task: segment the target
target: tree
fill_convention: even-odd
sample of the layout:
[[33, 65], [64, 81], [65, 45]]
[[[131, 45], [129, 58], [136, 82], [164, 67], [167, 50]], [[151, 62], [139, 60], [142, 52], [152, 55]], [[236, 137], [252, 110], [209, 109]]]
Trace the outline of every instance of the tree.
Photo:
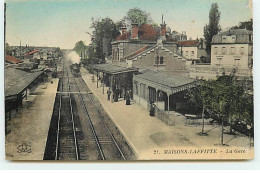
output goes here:
[[78, 41], [75, 45], [73, 49], [75, 51], [81, 56], [81, 52], [86, 50], [87, 47], [86, 46], [82, 40], [80, 41]]
[[202, 129], [201, 133], [198, 134], [203, 135], [207, 135], [204, 130], [204, 126], [205, 110], [210, 108], [212, 92], [212, 89], [209, 87], [212, 82], [211, 81], [207, 81], [201, 80], [196, 87], [190, 90], [188, 94], [189, 100], [189, 101], [194, 108], [195, 108], [194, 110], [198, 109], [202, 111], [201, 113], [202, 117]]
[[10, 55], [11, 56], [12, 55], [12, 51], [8, 43], [5, 43], [5, 53], [6, 55]]
[[94, 40], [93, 42], [95, 49], [96, 53], [96, 57], [101, 61], [99, 62], [103, 62], [105, 61], [105, 57], [107, 54], [107, 56], [111, 54], [112, 50], [112, 48], [111, 41], [116, 38], [120, 35], [119, 28], [113, 21], [113, 20], [109, 18], [105, 18], [94, 20], [92, 17], [92, 23], [91, 28], [95, 30], [92, 33], [93, 38], [94, 36]]
[[211, 6], [211, 8], [209, 14], [209, 24], [206, 24], [204, 27], [204, 36], [206, 44], [206, 51], [209, 56], [210, 56], [211, 50], [211, 42], [214, 35], [218, 34], [221, 30], [221, 28], [219, 24], [220, 19], [220, 15], [221, 13], [219, 12], [218, 5], [217, 3], [213, 3]]
[[136, 23], [140, 25], [150, 23], [152, 23], [152, 21], [150, 16], [151, 15], [146, 12], [138, 8], [132, 8], [134, 9], [130, 9], [127, 13], [127, 14], [124, 18], [124, 19], [128, 25], [131, 25], [131, 23]]
[[248, 21], [240, 22], [238, 26], [235, 26], [230, 29], [246, 29], [252, 31], [253, 31], [253, 20], [251, 19]]

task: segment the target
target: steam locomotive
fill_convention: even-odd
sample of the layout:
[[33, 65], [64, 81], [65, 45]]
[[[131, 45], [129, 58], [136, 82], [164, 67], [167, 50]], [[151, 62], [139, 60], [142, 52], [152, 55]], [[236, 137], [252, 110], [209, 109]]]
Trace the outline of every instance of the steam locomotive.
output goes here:
[[75, 77], [81, 77], [80, 69], [80, 65], [76, 63], [71, 65], [70, 64], [70, 69], [72, 73], [74, 76]]

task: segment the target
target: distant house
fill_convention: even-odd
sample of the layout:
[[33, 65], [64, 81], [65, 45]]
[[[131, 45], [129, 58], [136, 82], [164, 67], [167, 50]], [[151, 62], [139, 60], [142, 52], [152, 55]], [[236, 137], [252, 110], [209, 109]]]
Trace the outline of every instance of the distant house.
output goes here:
[[14, 56], [7, 55], [6, 54], [5, 59], [6, 64], [18, 64], [23, 62], [23, 61], [19, 59], [14, 57]]
[[189, 61], [192, 62], [194, 60], [200, 60], [200, 57], [205, 56], [206, 56], [206, 52], [205, 47], [203, 41], [204, 40], [200, 40], [196, 39], [198, 40], [193, 40], [179, 41], [178, 44], [178, 52], [183, 56]]
[[211, 45], [211, 65], [221, 66], [226, 67], [249, 68], [252, 68], [253, 58], [253, 32], [245, 29], [233, 29], [221, 33], [213, 37]]
[[25, 54], [24, 59], [28, 61], [26, 62], [30, 62], [30, 60], [35, 59], [39, 59], [37, 58], [39, 55], [39, 50], [36, 49], [36, 50], [31, 51]]
[[176, 32], [178, 31], [174, 31], [171, 33], [173, 38], [179, 41], [186, 41], [187, 39], [186, 31], [182, 31], [182, 33]]
[[214, 36], [211, 43], [211, 64], [205, 65], [207, 64], [200, 64], [194, 65], [190, 67], [190, 77], [195, 78], [214, 79], [218, 76], [220, 76], [224, 74], [228, 75], [232, 73], [236, 73], [234, 74], [241, 79], [248, 79], [252, 80], [253, 55], [253, 32], [245, 29], [233, 29], [221, 33]]

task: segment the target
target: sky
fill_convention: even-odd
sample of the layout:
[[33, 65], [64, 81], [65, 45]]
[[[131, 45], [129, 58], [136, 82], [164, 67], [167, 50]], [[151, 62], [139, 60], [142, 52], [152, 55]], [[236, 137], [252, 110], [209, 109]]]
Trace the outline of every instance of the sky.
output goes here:
[[158, 24], [160, 23], [162, 14], [164, 14], [164, 19], [166, 23], [171, 29], [180, 32], [185, 30], [188, 36], [194, 39], [203, 37], [203, 27], [209, 22], [209, 11], [212, 3], [218, 3], [221, 14], [220, 23], [223, 30], [236, 25], [241, 21], [246, 21], [252, 18], [252, 13], [250, 9], [248, 0], [6, 0], [7, 5], [6, 14], [6, 40], [9, 45], [19, 45], [21, 40], [22, 45], [28, 44], [31, 46], [52, 46], [67, 49], [72, 49], [77, 41], [82, 40], [88, 45], [90, 42], [90, 36], [85, 32], [91, 32], [91, 17], [95, 19], [109, 17], [115, 21], [120, 21], [126, 14], [129, 9], [137, 7], [145, 11], [150, 14], [153, 21]]

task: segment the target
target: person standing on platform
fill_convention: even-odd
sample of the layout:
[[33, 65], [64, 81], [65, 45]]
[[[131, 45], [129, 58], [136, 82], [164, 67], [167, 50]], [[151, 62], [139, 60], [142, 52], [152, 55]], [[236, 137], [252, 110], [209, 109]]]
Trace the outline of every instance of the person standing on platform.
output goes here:
[[126, 105], [130, 105], [130, 91], [127, 91], [126, 96]]
[[156, 104], [152, 103], [150, 105], [150, 116], [155, 116], [155, 105]]
[[112, 93], [110, 89], [110, 87], [107, 92], [107, 97], [108, 95], [107, 100], [110, 100], [111, 93]]

